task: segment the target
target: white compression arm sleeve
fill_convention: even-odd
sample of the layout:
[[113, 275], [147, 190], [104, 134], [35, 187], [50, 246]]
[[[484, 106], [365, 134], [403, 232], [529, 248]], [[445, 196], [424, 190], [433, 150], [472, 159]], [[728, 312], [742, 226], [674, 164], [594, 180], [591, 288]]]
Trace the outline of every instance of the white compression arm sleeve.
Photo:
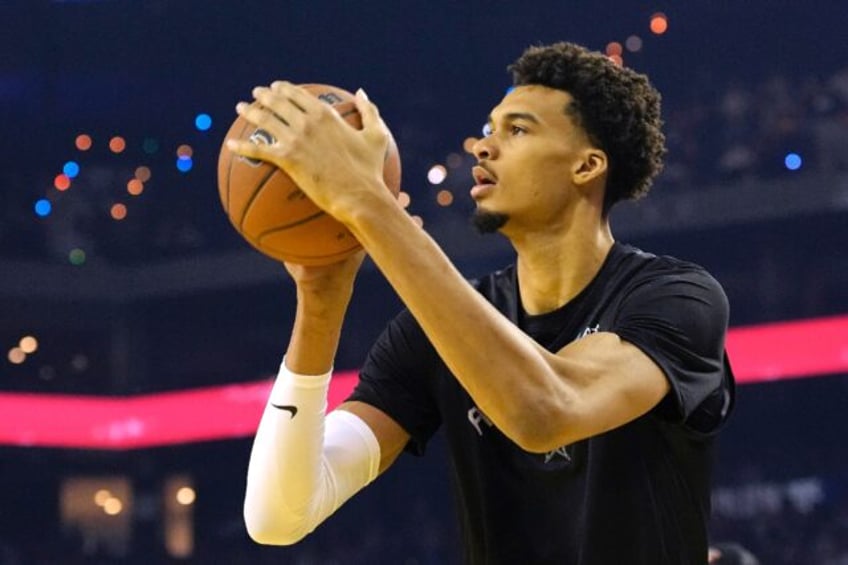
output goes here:
[[380, 449], [374, 433], [357, 415], [338, 409], [325, 417], [331, 372], [318, 376], [296, 375], [286, 368], [284, 359], [259, 424], [250, 457], [244, 506], [244, 517], [249, 536], [258, 543], [277, 545], [293, 544], [307, 535], [359, 490], [375, 479], [379, 471]]

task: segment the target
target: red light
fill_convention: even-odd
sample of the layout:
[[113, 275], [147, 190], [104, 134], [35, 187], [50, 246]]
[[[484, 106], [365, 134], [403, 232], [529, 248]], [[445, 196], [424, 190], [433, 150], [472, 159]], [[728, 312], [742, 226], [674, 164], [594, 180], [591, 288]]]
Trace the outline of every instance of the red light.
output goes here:
[[71, 179], [67, 175], [63, 174], [58, 174], [54, 179], [54, 187], [60, 191], [64, 191], [70, 188], [71, 184]]

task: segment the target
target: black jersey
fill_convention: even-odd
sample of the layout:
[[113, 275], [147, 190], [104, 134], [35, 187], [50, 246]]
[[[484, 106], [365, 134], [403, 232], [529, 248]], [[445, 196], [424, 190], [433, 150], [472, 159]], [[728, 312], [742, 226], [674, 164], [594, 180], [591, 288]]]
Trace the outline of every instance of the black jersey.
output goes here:
[[541, 455], [524, 451], [492, 425], [444, 364], [408, 310], [393, 320], [370, 351], [351, 399], [367, 402], [387, 413], [412, 436], [407, 450], [420, 455], [429, 439], [441, 426], [446, 434], [468, 564], [649, 565], [698, 565], [706, 563], [712, 440], [726, 418], [733, 400], [733, 379], [724, 350], [728, 313], [727, 299], [718, 283], [700, 267], [668, 257], [658, 257], [616, 242], [596, 277], [579, 295], [558, 310], [536, 317], [522, 312], [514, 266], [474, 282], [476, 288], [508, 318], [553, 353], [575, 340], [597, 331], [612, 332], [641, 349], [665, 372], [672, 390], [653, 410], [624, 426]]

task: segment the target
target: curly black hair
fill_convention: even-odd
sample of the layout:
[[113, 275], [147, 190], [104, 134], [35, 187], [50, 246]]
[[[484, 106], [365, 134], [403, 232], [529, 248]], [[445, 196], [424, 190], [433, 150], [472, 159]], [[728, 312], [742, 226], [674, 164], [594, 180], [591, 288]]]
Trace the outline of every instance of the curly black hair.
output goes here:
[[664, 135], [661, 130], [660, 94], [650, 83], [647, 76], [618, 65], [605, 55], [568, 42], [561, 42], [550, 45], [529, 47], [507, 70], [512, 73], [514, 86], [540, 85], [565, 91], [572, 97], [572, 102], [564, 109], [587, 134], [591, 142], [607, 154], [609, 165], [603, 209], [604, 217], [616, 202], [626, 199], [637, 199], [649, 191], [653, 178], [663, 169], [662, 159], [666, 152]]

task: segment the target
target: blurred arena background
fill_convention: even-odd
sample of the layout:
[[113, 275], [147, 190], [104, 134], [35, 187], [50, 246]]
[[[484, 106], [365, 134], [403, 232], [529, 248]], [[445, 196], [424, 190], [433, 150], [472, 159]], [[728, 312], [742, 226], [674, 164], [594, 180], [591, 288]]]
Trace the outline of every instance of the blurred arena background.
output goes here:
[[[401, 149], [407, 205], [470, 278], [506, 264], [512, 255], [502, 240], [478, 236], [467, 227], [471, 160], [463, 149], [510, 83], [505, 68], [528, 44], [566, 39], [600, 50], [649, 75], [663, 93], [669, 151], [666, 169], [648, 199], [616, 210], [612, 226], [619, 240], [702, 263], [724, 284], [732, 306], [731, 352], [740, 380], [736, 415], [722, 436], [715, 480], [712, 538], [746, 545], [766, 564], [848, 564], [848, 473], [845, 414], [848, 397], [848, 121], [848, 5], [838, 0], [718, 2], [437, 0], [284, 2], [171, 0], [0, 1], [0, 455], [0, 564], [191, 563], [317, 563], [457, 564], [459, 552], [446, 466], [437, 441], [422, 460], [407, 457], [298, 547], [265, 548], [248, 541], [240, 513], [248, 452], [267, 386], [279, 363], [293, 316], [293, 289], [281, 267], [251, 250], [229, 226], [218, 201], [215, 176], [218, 150], [238, 102], [255, 86], [280, 78], [366, 89], [393, 131]], [[365, 263], [337, 358], [339, 372], [356, 370], [372, 341], [401, 304], [372, 264]]]

